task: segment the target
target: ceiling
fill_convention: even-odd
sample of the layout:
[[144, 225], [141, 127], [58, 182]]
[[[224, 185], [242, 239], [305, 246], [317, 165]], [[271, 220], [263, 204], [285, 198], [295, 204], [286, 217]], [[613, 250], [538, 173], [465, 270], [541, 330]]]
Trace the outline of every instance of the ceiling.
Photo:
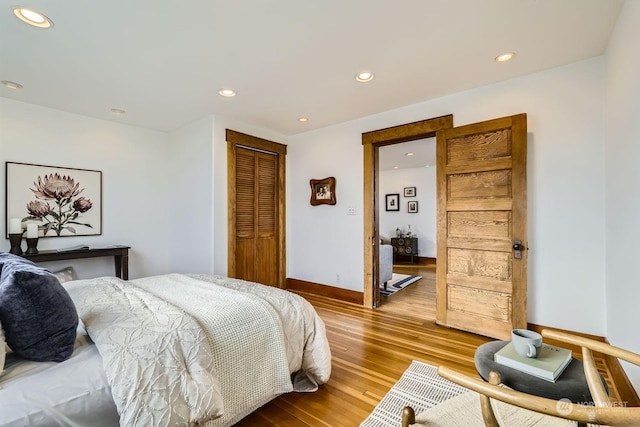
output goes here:
[[[209, 114], [221, 115], [288, 135], [319, 128], [603, 54], [622, 5], [623, 0], [333, 0], [120, 0], [98, 1], [74, 0], [0, 0], [0, 79], [23, 84], [22, 90], [0, 86], [0, 96], [92, 117], [164, 131], [170, 131]], [[15, 18], [12, 11], [15, 4], [37, 10], [52, 19], [55, 27], [45, 30], [29, 26]], [[363, 69], [375, 73], [374, 81], [358, 84], [353, 77]], [[493, 58], [506, 51], [516, 51], [514, 60], [498, 64]], [[222, 88], [232, 88], [238, 96], [225, 99], [216, 93]], [[125, 115], [112, 115], [111, 108], [127, 110]], [[309, 119], [305, 124], [297, 120], [303, 116]]]
[[382, 171], [398, 169], [402, 169], [428, 167], [435, 167], [436, 161], [436, 140], [434, 136], [433, 138], [422, 139], [408, 142], [384, 146], [379, 148], [379, 170]]

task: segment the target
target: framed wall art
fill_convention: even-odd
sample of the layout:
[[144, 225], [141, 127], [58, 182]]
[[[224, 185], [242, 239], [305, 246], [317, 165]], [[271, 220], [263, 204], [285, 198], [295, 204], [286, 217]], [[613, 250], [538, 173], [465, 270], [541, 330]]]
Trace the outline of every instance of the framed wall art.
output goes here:
[[408, 204], [408, 213], [418, 213], [418, 202], [416, 201], [409, 201]]
[[26, 223], [36, 223], [38, 227], [38, 237], [63, 237], [102, 234], [102, 171], [19, 163], [5, 162], [5, 180], [6, 234], [17, 232], [9, 229], [21, 226], [22, 230], [27, 228]]
[[399, 211], [399, 197], [400, 195], [396, 193], [392, 194], [388, 194], [385, 196], [386, 204], [386, 211]]
[[404, 190], [404, 197], [416, 197], [416, 187], [405, 187]]
[[336, 204], [336, 196], [335, 192], [336, 184], [336, 179], [332, 177], [321, 179], [310, 179], [311, 195], [310, 205], [315, 206], [323, 204], [334, 205]]

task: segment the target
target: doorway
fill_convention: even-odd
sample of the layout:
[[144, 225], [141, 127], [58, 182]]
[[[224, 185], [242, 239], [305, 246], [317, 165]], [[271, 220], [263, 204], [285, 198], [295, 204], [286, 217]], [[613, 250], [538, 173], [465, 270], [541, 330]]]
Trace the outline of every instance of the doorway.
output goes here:
[[511, 329], [527, 327], [527, 272], [526, 181], [527, 135], [526, 114], [518, 114], [453, 128], [452, 115], [363, 134], [364, 168], [364, 255], [365, 259], [364, 300], [365, 306], [377, 307], [380, 303], [379, 280], [379, 240], [380, 236], [378, 205], [380, 195], [378, 162], [380, 147], [437, 135], [437, 172], [438, 220], [437, 227], [436, 324], [460, 329], [505, 340]]
[[[379, 219], [381, 281], [389, 279], [386, 285], [380, 291], [380, 302], [379, 307], [390, 313], [415, 312], [426, 320], [435, 321], [435, 290], [436, 272], [435, 268], [437, 224], [436, 143], [435, 138], [428, 138], [379, 147], [379, 191], [381, 196], [378, 207]], [[386, 206], [387, 195], [398, 199], [397, 210]]]
[[373, 207], [379, 206], [381, 196], [379, 192], [379, 151], [380, 147], [416, 140], [435, 137], [437, 131], [453, 127], [453, 115], [449, 115], [365, 133], [362, 136], [362, 140], [364, 155], [364, 207], [363, 211], [364, 221], [364, 306], [374, 308], [380, 306], [379, 279], [379, 245], [380, 237], [378, 209]]

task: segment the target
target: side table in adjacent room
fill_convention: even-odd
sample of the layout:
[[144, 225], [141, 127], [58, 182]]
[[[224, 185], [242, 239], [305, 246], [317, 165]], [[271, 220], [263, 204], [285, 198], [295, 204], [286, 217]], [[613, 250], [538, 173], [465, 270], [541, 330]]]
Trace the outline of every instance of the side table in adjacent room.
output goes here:
[[394, 263], [398, 256], [410, 256], [412, 265], [414, 262], [414, 255], [417, 259], [418, 253], [418, 237], [398, 237], [396, 238], [391, 238], [391, 244], [393, 247]]

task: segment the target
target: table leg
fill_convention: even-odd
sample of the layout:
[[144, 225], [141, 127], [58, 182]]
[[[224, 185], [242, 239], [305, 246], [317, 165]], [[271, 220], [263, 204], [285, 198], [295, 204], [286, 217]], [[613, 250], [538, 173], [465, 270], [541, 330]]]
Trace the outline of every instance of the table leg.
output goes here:
[[128, 280], [128, 255], [124, 255], [123, 254], [121, 263], [122, 267], [122, 279], [124, 280]]
[[114, 258], [115, 272], [115, 276], [119, 278], [122, 278], [122, 256], [120, 255], [115, 255]]
[[115, 269], [115, 276], [124, 280], [128, 280], [128, 255], [114, 255]]

